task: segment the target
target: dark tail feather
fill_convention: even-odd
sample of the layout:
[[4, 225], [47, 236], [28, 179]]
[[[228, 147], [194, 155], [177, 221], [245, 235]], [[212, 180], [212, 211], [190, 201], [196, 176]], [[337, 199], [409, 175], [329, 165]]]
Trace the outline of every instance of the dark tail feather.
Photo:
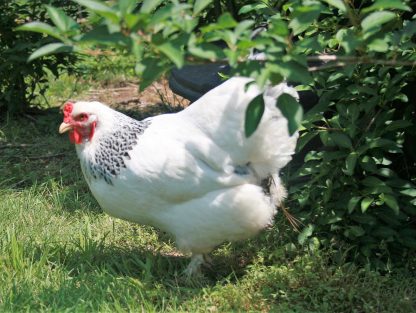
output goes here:
[[284, 187], [281, 183], [279, 178], [276, 173], [276, 175], [271, 175], [262, 181], [262, 186], [265, 194], [269, 195], [277, 207], [281, 208], [284, 215], [287, 220], [292, 227], [296, 232], [300, 232], [300, 225], [304, 225], [301, 221], [291, 214], [289, 213], [288, 209], [284, 206], [283, 202], [287, 195], [286, 189]]

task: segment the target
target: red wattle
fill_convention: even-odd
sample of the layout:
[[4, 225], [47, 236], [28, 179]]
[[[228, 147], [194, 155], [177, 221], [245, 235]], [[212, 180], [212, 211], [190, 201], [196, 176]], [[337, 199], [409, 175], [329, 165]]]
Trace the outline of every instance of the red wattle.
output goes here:
[[75, 129], [71, 131], [70, 130], [69, 136], [71, 143], [80, 144], [82, 143], [82, 137], [80, 133]]
[[69, 138], [71, 143], [74, 144], [75, 144], [75, 139], [74, 132], [72, 129], [69, 133]]

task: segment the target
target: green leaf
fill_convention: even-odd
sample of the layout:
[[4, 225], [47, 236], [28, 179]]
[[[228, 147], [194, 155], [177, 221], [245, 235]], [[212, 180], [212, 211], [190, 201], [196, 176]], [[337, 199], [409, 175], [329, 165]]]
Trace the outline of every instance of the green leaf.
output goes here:
[[166, 42], [162, 44], [157, 46], [157, 48], [169, 58], [176, 66], [176, 67], [181, 68], [184, 64], [184, 57], [180, 46], [173, 41], [166, 41]]
[[162, 2], [162, 0], [144, 0], [141, 7], [140, 12], [143, 13], [150, 13], [159, 6]]
[[256, 3], [254, 4], [248, 4], [241, 7], [238, 13], [239, 14], [244, 14], [252, 11], [256, 11], [260, 10], [264, 8], [267, 8], [267, 4], [265, 3]]
[[387, 125], [385, 129], [389, 131], [397, 130], [398, 129], [403, 129], [411, 126], [414, 124], [410, 121], [406, 120], [396, 120]]
[[80, 37], [80, 42], [94, 42], [105, 45], [113, 45], [126, 46], [126, 40], [127, 38], [122, 34], [120, 32], [110, 33], [107, 26], [103, 25], [101, 25], [94, 28]]
[[263, 94], [261, 94], [257, 96], [249, 103], [245, 113], [245, 134], [246, 138], [248, 138], [254, 133], [258, 126], [263, 115], [265, 107], [264, 99], [263, 98]]
[[344, 172], [346, 175], [351, 176], [353, 175], [356, 164], [357, 163], [358, 155], [356, 152], [351, 152], [346, 159], [346, 169]]
[[238, 51], [229, 49], [225, 49], [224, 52], [224, 53], [226, 56], [231, 67], [235, 67], [237, 65], [238, 57]]
[[126, 24], [129, 29], [133, 29], [141, 20], [141, 15], [128, 13], [124, 16], [124, 20]]
[[143, 90], [151, 84], [157, 79], [165, 72], [170, 68], [168, 66], [160, 61], [162, 60], [155, 58], [144, 58], [141, 62], [136, 64], [135, 70], [136, 74], [140, 76], [140, 84], [139, 86], [140, 90]]
[[351, 214], [354, 210], [358, 203], [361, 199], [361, 197], [357, 196], [353, 197], [351, 197], [348, 203], [347, 208], [349, 214]]
[[395, 141], [389, 139], [379, 138], [367, 138], [367, 144], [363, 145], [358, 149], [360, 153], [362, 153], [370, 149], [381, 148], [384, 150], [389, 151], [396, 151], [400, 152], [401, 150], [398, 145]]
[[298, 240], [299, 244], [303, 245], [310, 236], [312, 236], [314, 228], [314, 226], [310, 224], [304, 228], [299, 234], [298, 236]]
[[305, 146], [308, 143], [315, 137], [318, 135], [318, 132], [314, 131], [308, 131], [310, 132], [306, 132], [300, 136], [297, 142], [297, 144], [296, 151], [298, 152], [302, 150]]
[[16, 28], [16, 30], [21, 31], [29, 31], [41, 33], [52, 36], [53, 37], [58, 39], [62, 39], [62, 37], [60, 34], [58, 29], [47, 24], [42, 22], [33, 22], [26, 24]]
[[302, 6], [296, 8], [293, 14], [293, 19], [290, 21], [289, 26], [293, 30], [294, 36], [306, 30], [319, 16], [322, 10], [322, 5], [316, 5]]
[[93, 12], [108, 19], [112, 22], [115, 23], [119, 23], [120, 19], [117, 15], [117, 14], [114, 10], [103, 3], [98, 1], [92, 0], [72, 0], [74, 1], [83, 6], [84, 6], [89, 9]]
[[75, 47], [61, 43], [52, 43], [44, 46], [40, 48], [35, 51], [29, 56], [28, 61], [29, 62], [40, 57], [47, 55], [59, 53], [66, 53], [71, 52], [75, 49], [73, 48]]
[[293, 135], [298, 129], [301, 123], [303, 116], [303, 108], [295, 98], [289, 94], [283, 93], [277, 100], [276, 107], [281, 111], [283, 115], [288, 121], [288, 130], [290, 135]]
[[416, 189], [408, 188], [410, 189], [405, 189], [400, 191], [401, 194], [406, 195], [411, 197], [416, 198]]
[[358, 37], [355, 33], [353, 29], [349, 29], [341, 28], [336, 34], [336, 38], [348, 54], [352, 52], [360, 45], [360, 40], [359, 42]]
[[248, 30], [251, 33], [252, 26], [256, 23], [255, 22], [251, 20], [244, 20], [239, 23], [236, 26], [234, 30], [234, 34], [237, 36], [239, 36], [243, 34]]
[[377, 170], [377, 174], [383, 177], [390, 178], [398, 177], [397, 176], [397, 174], [392, 170], [388, 168], [381, 168]]
[[212, 1], [210, 0], [196, 0], [194, 4], [193, 10], [193, 14], [194, 16], [196, 15], [206, 8]]
[[416, 249], [416, 241], [415, 237], [406, 236], [408, 237], [402, 237], [403, 245], [404, 245], [410, 248], [415, 249]]
[[280, 18], [271, 18], [270, 20], [270, 24], [269, 29], [268, 31], [272, 34], [278, 35], [283, 37], [288, 35], [289, 33], [288, 27], [286, 22], [279, 17]]
[[268, 68], [274, 73], [277, 73], [289, 80], [294, 82], [298, 82], [302, 83], [307, 84], [311, 83], [313, 81], [312, 77], [308, 71], [306, 66], [302, 65], [295, 61], [292, 60], [287, 62], [282, 63], [268, 64]]
[[386, 11], [377, 11], [379, 12], [374, 12], [370, 14], [362, 20], [361, 25], [364, 32], [369, 32], [367, 31], [373, 30], [382, 25], [388, 22], [396, 17], [396, 14], [392, 12]]
[[90, 9], [95, 12], [104, 11], [112, 11], [111, 8], [104, 4], [103, 2], [91, 0], [72, 0]]
[[208, 34], [215, 30], [220, 30], [233, 28], [237, 26], [238, 24], [229, 12], [228, 14], [228, 12], [221, 15], [218, 20], [217, 23], [212, 23], [208, 25], [201, 28], [202, 33], [204, 34]]
[[172, 5], [169, 5], [169, 4], [165, 6], [160, 8], [151, 15], [151, 19], [148, 25], [150, 27], [159, 27], [165, 25], [164, 23], [168, 20], [175, 14], [175, 7]]
[[370, 50], [380, 52], [384, 52], [388, 51], [389, 47], [387, 40], [383, 39], [376, 38], [367, 45], [367, 46], [369, 49]]
[[203, 43], [198, 46], [190, 45], [188, 47], [189, 52], [193, 55], [202, 58], [206, 59], [213, 60], [213, 61], [221, 58], [224, 58], [224, 54], [223, 49], [222, 49], [216, 45], [209, 43]]
[[377, 0], [374, 4], [369, 7], [363, 9], [362, 12], [365, 13], [382, 9], [395, 9], [407, 11], [411, 11], [410, 7], [404, 4], [402, 0]]
[[132, 13], [135, 8], [137, 5], [137, 1], [135, 0], [119, 0], [118, 2], [118, 6], [122, 15], [125, 16], [128, 14]]
[[397, 236], [397, 232], [393, 229], [391, 227], [385, 226], [379, 226], [372, 230], [372, 235], [380, 238], [391, 239]]
[[396, 199], [393, 195], [388, 194], [384, 194], [383, 199], [387, 205], [388, 206], [393, 210], [395, 214], [399, 214], [400, 209], [398, 203]]
[[232, 28], [238, 25], [237, 24], [237, 23], [230, 13], [227, 12], [227, 13], [222, 14], [219, 18], [217, 24], [221, 29]]
[[352, 144], [351, 140], [346, 134], [339, 132], [333, 132], [329, 134], [329, 139], [333, 141], [335, 144], [336, 145], [342, 148], [352, 149]]
[[347, 13], [347, 8], [343, 0], [323, 0], [326, 2], [330, 5], [335, 7], [339, 9], [341, 11], [345, 13], [346, 11]]
[[376, 225], [379, 221], [374, 217], [369, 214], [366, 215], [361, 213], [356, 212], [351, 215], [351, 218], [355, 221], [361, 224], [367, 224], [372, 226]]
[[78, 24], [71, 17], [67, 16], [63, 10], [50, 6], [46, 6], [47, 10], [49, 16], [53, 22], [57, 27], [57, 28], [63, 32], [66, 32], [74, 28], [78, 28]]
[[353, 238], [359, 237], [364, 235], [365, 234], [365, 230], [360, 226], [349, 226], [347, 230], [345, 230], [344, 234], [346, 237]]
[[365, 213], [370, 205], [372, 204], [373, 200], [373, 199], [369, 197], [364, 197], [366, 198], [362, 199], [361, 204], [361, 209], [362, 213]]
[[131, 40], [131, 52], [137, 60], [141, 60], [142, 59], [145, 48], [143, 46], [135, 37], [137, 35], [133, 34], [130, 34]]
[[365, 178], [360, 182], [365, 186], [370, 187], [384, 186], [386, 185], [385, 182], [378, 178], [373, 176], [369, 176]]

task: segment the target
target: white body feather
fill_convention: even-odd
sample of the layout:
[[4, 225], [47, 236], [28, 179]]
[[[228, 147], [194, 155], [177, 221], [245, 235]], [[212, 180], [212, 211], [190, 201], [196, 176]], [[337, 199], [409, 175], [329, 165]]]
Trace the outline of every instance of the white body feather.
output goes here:
[[[266, 89], [264, 93], [266, 108], [258, 129], [247, 139], [244, 134], [245, 111], [251, 100], [262, 92], [254, 83], [245, 92], [245, 86], [251, 79], [237, 77], [229, 80], [209, 92], [182, 112], [153, 117], [149, 126], [138, 138], [137, 143], [129, 153], [131, 158], [110, 185], [102, 179], [92, 179], [84, 172], [93, 195], [108, 214], [127, 220], [155, 226], [174, 235], [179, 248], [186, 252], [201, 253], [208, 252], [225, 240], [238, 240], [248, 238], [271, 223], [275, 212], [275, 201], [280, 202], [284, 196], [284, 189], [280, 184], [277, 174], [290, 160], [295, 148], [297, 135], [289, 136], [287, 122], [275, 105], [277, 99], [283, 92], [297, 97], [296, 91], [284, 84]], [[110, 132], [115, 122], [113, 110], [103, 105], [89, 104], [99, 119], [93, 141], [77, 145], [77, 151], [82, 164], [85, 159], [92, 159], [98, 142]], [[272, 192], [272, 198], [266, 195], [260, 186], [261, 180], [271, 175], [275, 178], [277, 187]], [[244, 175], [235, 172], [237, 166], [245, 166], [250, 170]]]

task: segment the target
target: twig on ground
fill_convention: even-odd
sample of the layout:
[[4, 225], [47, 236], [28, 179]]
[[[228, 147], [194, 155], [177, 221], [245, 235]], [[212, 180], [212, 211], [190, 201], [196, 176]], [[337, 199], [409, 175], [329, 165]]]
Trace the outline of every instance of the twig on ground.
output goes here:
[[23, 116], [33, 121], [34, 122], [36, 122], [36, 119], [33, 117], [27, 114], [23, 114]]
[[46, 155], [34, 156], [16, 156], [18, 155], [11, 156], [12, 158], [27, 159], [31, 160], [46, 159], [58, 157], [61, 157], [65, 155], [65, 153], [59, 153], [55, 154]]
[[[126, 90], [131, 89], [131, 85], [129, 83], [129, 86], [113, 88], [105, 88], [106, 91], [113, 91]], [[102, 92], [102, 89], [91, 89], [87, 92], [90, 93], [98, 93]], [[137, 87], [136, 85], [135, 87]]]
[[33, 146], [35, 144], [15, 144], [7, 143], [9, 144], [0, 145], [0, 150], [10, 148], [10, 149], [17, 148], [24, 148]]

